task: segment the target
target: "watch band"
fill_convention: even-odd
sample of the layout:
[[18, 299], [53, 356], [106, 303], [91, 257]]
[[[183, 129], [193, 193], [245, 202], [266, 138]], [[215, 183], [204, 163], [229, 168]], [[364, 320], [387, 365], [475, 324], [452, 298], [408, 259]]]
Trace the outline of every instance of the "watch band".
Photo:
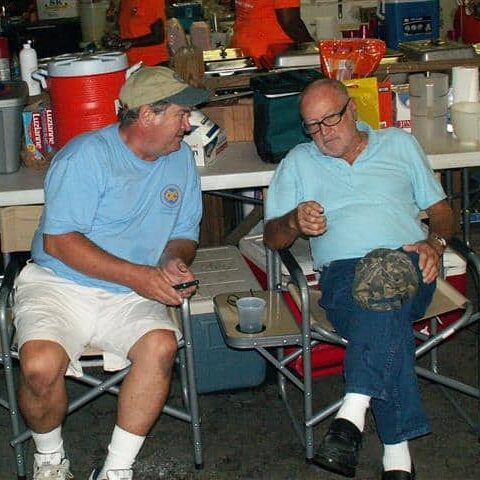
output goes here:
[[433, 233], [430, 233], [430, 238], [431, 238], [439, 243], [444, 249], [447, 247], [447, 243], [446, 239], [437, 234]]

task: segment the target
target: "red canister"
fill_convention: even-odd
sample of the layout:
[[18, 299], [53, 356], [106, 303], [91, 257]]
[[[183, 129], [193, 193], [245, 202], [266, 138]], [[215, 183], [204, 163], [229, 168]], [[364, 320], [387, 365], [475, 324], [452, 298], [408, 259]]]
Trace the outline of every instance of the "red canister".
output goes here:
[[0, 37], [0, 81], [8, 81], [11, 79], [10, 62], [10, 55], [8, 39], [4, 37]]
[[46, 85], [50, 94], [54, 119], [56, 142], [56, 147], [60, 148], [76, 135], [106, 126], [117, 121], [116, 104], [120, 89], [125, 81], [125, 77], [128, 64], [126, 55], [121, 52], [103, 52], [95, 54], [67, 54], [49, 59], [46, 70], [41, 68], [36, 74], [47, 78]]

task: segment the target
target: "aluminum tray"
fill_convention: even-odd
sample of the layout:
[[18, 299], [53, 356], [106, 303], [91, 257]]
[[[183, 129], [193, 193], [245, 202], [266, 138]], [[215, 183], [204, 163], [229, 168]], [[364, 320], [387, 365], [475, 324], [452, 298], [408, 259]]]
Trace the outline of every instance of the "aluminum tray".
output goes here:
[[203, 52], [203, 60], [206, 62], [219, 61], [236, 59], [248, 57], [243, 51], [243, 50], [239, 48], [215, 48], [217, 49], [205, 50]]
[[457, 42], [449, 41], [414, 41], [410, 42], [401, 42], [399, 45], [399, 50], [403, 52], [407, 58], [411, 60], [426, 61], [460, 59], [467, 59], [476, 57], [475, 49], [470, 45], [465, 45]]
[[295, 44], [279, 54], [275, 55], [274, 64], [275, 68], [297, 67], [310, 66], [320, 66], [319, 47], [313, 43], [303, 43], [301, 44]]

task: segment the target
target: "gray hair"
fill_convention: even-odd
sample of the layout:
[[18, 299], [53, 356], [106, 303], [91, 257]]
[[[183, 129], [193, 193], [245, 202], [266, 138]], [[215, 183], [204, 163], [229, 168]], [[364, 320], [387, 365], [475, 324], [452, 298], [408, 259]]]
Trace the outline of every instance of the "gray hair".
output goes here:
[[[139, 119], [139, 112], [141, 107], [137, 107], [132, 109], [121, 107], [117, 115], [120, 123], [120, 126], [125, 127], [129, 126]], [[149, 104], [149, 106], [155, 114], [163, 113], [172, 103], [162, 100]]]

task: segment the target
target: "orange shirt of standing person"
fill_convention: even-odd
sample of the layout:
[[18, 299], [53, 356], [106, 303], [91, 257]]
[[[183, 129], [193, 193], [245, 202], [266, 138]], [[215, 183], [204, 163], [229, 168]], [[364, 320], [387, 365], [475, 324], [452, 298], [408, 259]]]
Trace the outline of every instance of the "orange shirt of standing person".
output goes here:
[[308, 42], [313, 40], [300, 16], [300, 0], [235, 0], [235, 14], [234, 33], [230, 46], [240, 48], [253, 57], [259, 58], [267, 54], [269, 45], [278, 44], [289, 44], [299, 42]]
[[118, 23], [121, 38], [124, 43], [130, 66], [140, 61], [147, 66], [152, 66], [157, 65], [168, 60], [169, 56], [165, 39], [165, 22], [166, 18], [165, 9], [165, 0], [121, 0], [119, 12]]

